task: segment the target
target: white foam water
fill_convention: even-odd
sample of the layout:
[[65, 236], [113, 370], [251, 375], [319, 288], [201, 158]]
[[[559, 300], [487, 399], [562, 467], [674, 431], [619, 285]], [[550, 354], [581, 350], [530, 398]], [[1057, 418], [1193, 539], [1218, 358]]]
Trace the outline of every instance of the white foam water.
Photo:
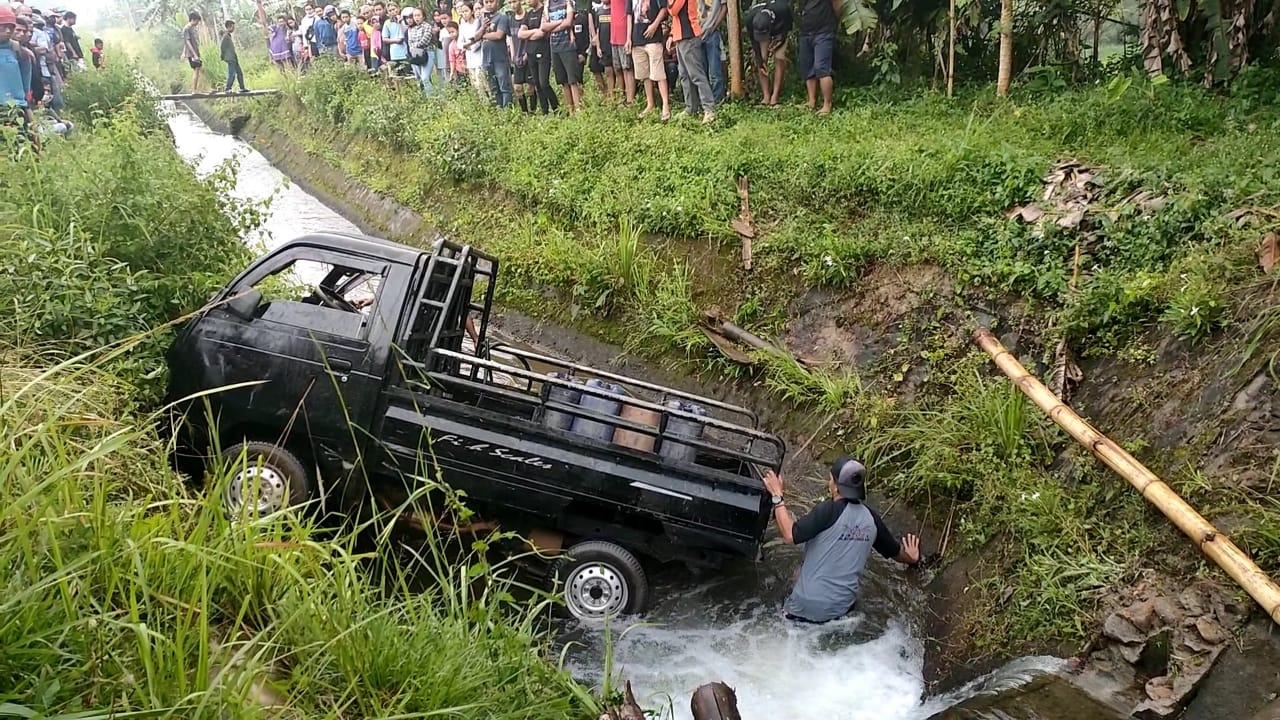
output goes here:
[[[793, 720], [904, 720], [918, 717], [924, 685], [921, 676], [923, 654], [920, 644], [899, 622], [892, 622], [877, 636], [863, 642], [859, 626], [867, 620], [859, 615], [823, 626], [798, 625], [762, 608], [753, 615], [727, 624], [699, 624], [695, 618], [665, 626], [637, 624], [620, 629], [613, 650], [617, 676], [631, 679], [641, 705], [651, 708], [664, 708], [668, 717], [685, 720], [691, 717], [689, 700], [695, 687], [717, 679], [735, 688], [743, 714], [759, 718], [787, 718]], [[578, 660], [570, 666], [575, 675], [599, 682], [603, 669]]]

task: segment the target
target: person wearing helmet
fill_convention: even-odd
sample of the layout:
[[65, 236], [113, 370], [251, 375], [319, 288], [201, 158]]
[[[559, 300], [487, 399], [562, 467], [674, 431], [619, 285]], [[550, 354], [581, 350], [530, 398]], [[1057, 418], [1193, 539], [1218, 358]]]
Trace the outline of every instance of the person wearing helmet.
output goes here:
[[803, 562], [794, 587], [784, 606], [785, 617], [792, 621], [819, 624], [840, 618], [850, 612], [855, 604], [866, 564], [873, 549], [884, 557], [915, 566], [920, 560], [919, 537], [908, 534], [899, 542], [877, 513], [865, 504], [866, 494], [865, 486], [866, 468], [858, 461], [842, 455], [831, 466], [828, 488], [832, 499], [822, 502], [797, 521], [785, 503], [783, 479], [771, 470], [764, 472], [763, 482], [771, 497], [773, 515], [782, 539], [789, 544], [804, 545]]

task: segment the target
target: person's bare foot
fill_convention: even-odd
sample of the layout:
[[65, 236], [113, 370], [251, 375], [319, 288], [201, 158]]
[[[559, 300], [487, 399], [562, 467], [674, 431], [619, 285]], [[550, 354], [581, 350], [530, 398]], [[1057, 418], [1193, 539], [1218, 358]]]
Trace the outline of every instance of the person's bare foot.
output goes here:
[[638, 118], [643, 119], [652, 114], [654, 110], [652, 107], [648, 107], [639, 113]]
[[665, 123], [671, 120], [671, 115], [670, 111], [664, 111], [661, 116], [661, 122]]
[[817, 111], [818, 116], [822, 117], [826, 117], [830, 115], [832, 111], [831, 107], [827, 106], [822, 108]]

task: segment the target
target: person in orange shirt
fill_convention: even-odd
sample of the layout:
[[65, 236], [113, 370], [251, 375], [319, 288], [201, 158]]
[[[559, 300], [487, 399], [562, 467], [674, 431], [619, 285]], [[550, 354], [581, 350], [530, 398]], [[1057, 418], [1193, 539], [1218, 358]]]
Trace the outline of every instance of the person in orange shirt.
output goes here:
[[702, 30], [696, 0], [670, 0], [669, 8], [672, 19], [671, 34], [667, 42], [669, 46], [674, 44], [680, 68], [680, 79], [687, 115], [703, 114], [703, 125], [712, 123], [715, 118], [715, 99], [707, 72], [705, 55], [703, 49]]

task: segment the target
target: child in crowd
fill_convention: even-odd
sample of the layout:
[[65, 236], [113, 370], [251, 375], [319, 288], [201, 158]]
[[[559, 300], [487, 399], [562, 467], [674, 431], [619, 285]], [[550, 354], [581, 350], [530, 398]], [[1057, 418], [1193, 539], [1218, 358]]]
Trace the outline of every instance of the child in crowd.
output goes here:
[[460, 36], [460, 28], [458, 23], [454, 21], [449, 21], [448, 28], [451, 38], [449, 53], [451, 74], [451, 80], [465, 85], [469, 78], [467, 70], [466, 55]]
[[92, 64], [95, 69], [102, 69], [106, 67], [104, 51], [104, 41], [100, 38], [95, 38], [93, 46], [91, 49]]
[[383, 63], [384, 49], [382, 39], [383, 21], [382, 16], [375, 14], [370, 17], [371, 36], [370, 37], [370, 69], [376, 71], [380, 69]]

